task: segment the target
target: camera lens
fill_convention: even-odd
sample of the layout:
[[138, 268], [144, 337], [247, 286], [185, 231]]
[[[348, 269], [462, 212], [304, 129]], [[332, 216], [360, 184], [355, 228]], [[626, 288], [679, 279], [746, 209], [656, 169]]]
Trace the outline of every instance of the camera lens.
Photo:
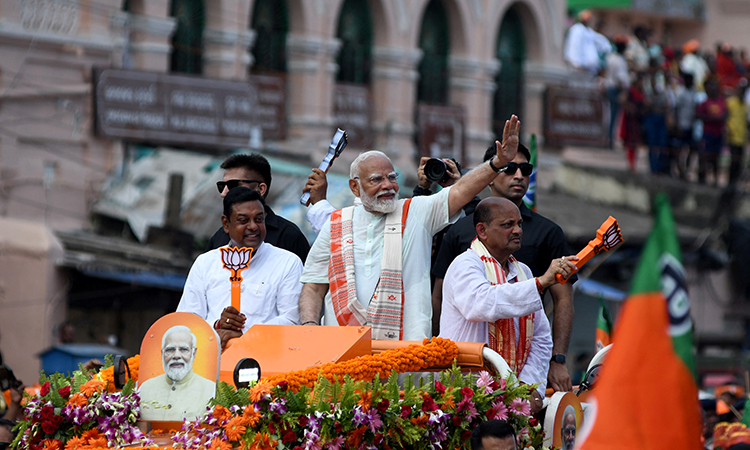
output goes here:
[[447, 178], [446, 170], [449, 169], [443, 160], [436, 158], [430, 158], [426, 163], [424, 167], [424, 172], [427, 179], [432, 182], [439, 182], [445, 178]]

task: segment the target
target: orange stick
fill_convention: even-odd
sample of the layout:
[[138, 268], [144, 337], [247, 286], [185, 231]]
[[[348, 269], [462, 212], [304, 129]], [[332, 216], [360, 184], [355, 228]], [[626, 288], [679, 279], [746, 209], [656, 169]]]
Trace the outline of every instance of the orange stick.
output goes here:
[[224, 268], [231, 271], [230, 279], [231, 283], [231, 306], [235, 308], [238, 312], [241, 311], [241, 284], [242, 280], [241, 271], [247, 268], [252, 256], [253, 248], [221, 248], [221, 257]]

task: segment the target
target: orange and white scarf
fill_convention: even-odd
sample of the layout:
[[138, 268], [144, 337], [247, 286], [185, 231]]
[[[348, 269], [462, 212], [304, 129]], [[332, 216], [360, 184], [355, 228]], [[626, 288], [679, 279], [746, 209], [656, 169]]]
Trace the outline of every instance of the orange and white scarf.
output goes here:
[[399, 201], [397, 208], [391, 213], [386, 215], [380, 278], [367, 308], [358, 300], [356, 292], [353, 241], [353, 217], [354, 207], [349, 207], [333, 212], [331, 216], [331, 236], [330, 240], [331, 254], [329, 265], [329, 282], [333, 307], [339, 326], [359, 326], [366, 325], [372, 327], [372, 340], [402, 340], [403, 332], [402, 237], [411, 199]]
[[[489, 347], [503, 357], [516, 374], [520, 374], [529, 355], [534, 329], [534, 313], [519, 318], [519, 337], [516, 341], [514, 318], [502, 319], [488, 323], [489, 341]], [[479, 239], [475, 238], [472, 242], [471, 248], [480, 258], [484, 264], [488, 281], [493, 285], [504, 284], [507, 280], [501, 264], [493, 257]], [[507, 263], [515, 265], [518, 274], [517, 281], [523, 281], [527, 279], [518, 261], [511, 255]]]

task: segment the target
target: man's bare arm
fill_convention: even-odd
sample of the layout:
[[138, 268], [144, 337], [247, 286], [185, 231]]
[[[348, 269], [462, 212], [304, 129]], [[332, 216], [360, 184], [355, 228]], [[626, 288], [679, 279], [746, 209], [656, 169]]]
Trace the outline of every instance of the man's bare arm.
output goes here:
[[518, 149], [519, 139], [520, 122], [514, 114], [510, 120], [506, 121], [503, 133], [503, 142], [496, 141], [497, 155], [489, 160], [489, 162], [482, 164], [464, 176], [459, 179], [449, 192], [449, 212], [452, 217], [455, 214], [494, 179], [498, 175], [490, 166], [490, 162], [498, 169], [504, 166], [515, 158]]
[[[561, 284], [556, 283], [549, 287], [553, 300], [554, 307], [553, 330], [553, 354], [566, 354], [568, 349], [574, 315], [573, 292], [571, 283]], [[566, 365], [553, 362], [550, 362], [550, 367], [548, 375], [548, 384], [556, 391], [568, 391], [572, 390], [572, 383]]]
[[329, 284], [305, 283], [300, 294], [299, 305], [300, 324], [305, 325], [320, 324], [322, 307], [325, 296], [328, 291]]

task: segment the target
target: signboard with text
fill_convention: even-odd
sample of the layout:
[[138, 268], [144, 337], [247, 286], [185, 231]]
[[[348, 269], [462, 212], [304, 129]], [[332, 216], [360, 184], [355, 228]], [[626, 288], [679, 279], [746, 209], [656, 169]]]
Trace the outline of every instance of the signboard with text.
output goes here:
[[427, 156], [437, 158], [453, 158], [463, 164], [465, 134], [464, 129], [464, 109], [459, 107], [418, 104], [417, 117], [419, 156]]
[[284, 123], [284, 107], [285, 99], [283, 78], [268, 76], [252, 76], [248, 82], [208, 79], [199, 77], [114, 69], [95, 70], [94, 83], [94, 97], [96, 112], [96, 133], [100, 136], [141, 142], [219, 148], [245, 147], [269, 139], [283, 139], [285, 130]]
[[371, 102], [369, 89], [364, 85], [348, 84], [336, 83], [334, 93], [334, 122], [336, 127], [347, 131], [349, 145], [353, 147], [361, 148], [369, 146], [372, 142], [371, 123]]
[[607, 108], [600, 92], [596, 90], [569, 86], [551, 86], [546, 89], [545, 99], [544, 132], [546, 145], [553, 147], [560, 147], [571, 144], [604, 147], [608, 146], [609, 109]]

